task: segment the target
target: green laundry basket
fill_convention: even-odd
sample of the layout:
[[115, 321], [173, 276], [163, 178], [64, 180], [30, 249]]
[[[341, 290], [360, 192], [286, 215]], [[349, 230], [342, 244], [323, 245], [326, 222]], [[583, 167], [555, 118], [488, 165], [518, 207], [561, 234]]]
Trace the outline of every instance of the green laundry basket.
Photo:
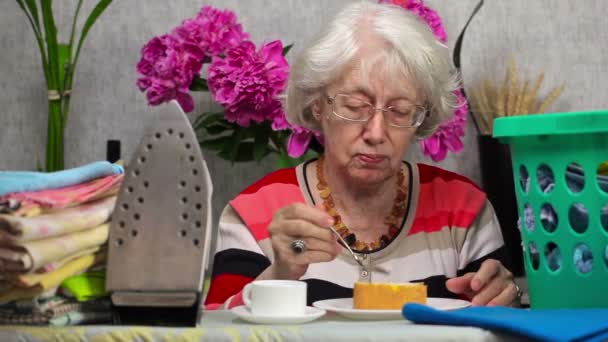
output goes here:
[[596, 111], [531, 115], [500, 118], [495, 121], [494, 136], [510, 146], [512, 157], [512, 165], [523, 246], [525, 266], [529, 290], [531, 308], [559, 308], [608, 307], [608, 110]]

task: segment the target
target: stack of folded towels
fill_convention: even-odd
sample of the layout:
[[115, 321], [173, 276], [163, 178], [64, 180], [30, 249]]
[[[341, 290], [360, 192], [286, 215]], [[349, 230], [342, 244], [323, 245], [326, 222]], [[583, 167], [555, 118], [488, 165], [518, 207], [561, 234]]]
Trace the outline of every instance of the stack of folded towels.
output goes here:
[[109, 301], [104, 296], [106, 248], [109, 231], [109, 223], [123, 177], [123, 168], [119, 165], [101, 161], [71, 169], [52, 173], [0, 171], [0, 324], [66, 325], [107, 321], [111, 318]]

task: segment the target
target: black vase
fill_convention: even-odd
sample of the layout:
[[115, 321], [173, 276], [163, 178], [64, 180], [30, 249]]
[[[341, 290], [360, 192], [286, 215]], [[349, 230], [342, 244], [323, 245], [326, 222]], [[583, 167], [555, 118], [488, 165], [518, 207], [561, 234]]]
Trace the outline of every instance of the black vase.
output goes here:
[[506, 266], [512, 271], [515, 276], [522, 276], [524, 273], [523, 260], [523, 256], [520, 233], [517, 227], [517, 221], [518, 217], [513, 176], [511, 156], [509, 145], [503, 144], [496, 139], [489, 135], [480, 135], [478, 138], [478, 143], [482, 182], [482, 186], [494, 208], [501, 227], [501, 229], [510, 260]]
[[120, 140], [108, 140], [107, 142], [106, 155], [106, 160], [112, 163], [114, 163], [121, 159], [121, 144]]

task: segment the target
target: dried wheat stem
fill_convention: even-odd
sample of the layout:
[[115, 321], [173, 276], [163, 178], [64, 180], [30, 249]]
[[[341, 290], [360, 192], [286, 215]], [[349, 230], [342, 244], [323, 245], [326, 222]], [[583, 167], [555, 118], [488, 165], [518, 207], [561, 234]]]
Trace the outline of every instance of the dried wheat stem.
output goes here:
[[482, 87], [474, 89], [471, 93], [473, 102], [475, 107], [472, 110], [479, 124], [480, 128], [480, 132], [483, 134], [487, 134], [488, 129], [487, 116], [485, 105], [484, 106], [485, 95]]
[[481, 126], [479, 111], [480, 111], [479, 99], [479, 95], [475, 89], [468, 89], [467, 92], [469, 99], [469, 109], [472, 114], [475, 118], [478, 123], [480, 131], [484, 130]]
[[495, 104], [495, 99], [497, 95], [497, 90], [494, 84], [494, 83], [489, 80], [484, 80], [483, 85], [486, 97], [484, 98], [485, 102], [488, 107], [488, 108], [493, 114], [495, 117], [495, 110], [492, 106], [492, 104]]
[[475, 113], [483, 110], [482, 106], [483, 106], [481, 102], [483, 101], [483, 93], [482, 95], [480, 89], [476, 88], [472, 88], [469, 92], [471, 95], [471, 101], [473, 105], [471, 111], [475, 112]]
[[485, 134], [492, 134], [493, 130], [494, 121], [497, 117], [515, 115], [538, 113], [545, 112], [555, 101], [565, 89], [565, 85], [561, 85], [551, 91], [542, 103], [538, 97], [541, 86], [544, 80], [544, 72], [540, 72], [533, 84], [523, 77], [519, 79], [517, 66], [513, 58], [506, 70], [504, 81], [499, 85], [489, 80], [485, 80], [476, 87], [473, 87], [470, 92], [471, 104], [472, 112], [479, 126], [480, 133]]
[[515, 114], [516, 97], [518, 93], [518, 83], [517, 66], [515, 60], [511, 59], [510, 65], [508, 68], [508, 85], [509, 83], [505, 108], [506, 115], [511, 115]]
[[563, 91], [565, 89], [565, 85], [563, 84], [551, 91], [547, 98], [545, 99], [536, 112], [539, 113], [544, 113], [549, 107], [560, 95]]
[[544, 79], [544, 72], [541, 72], [537, 78], [529, 94], [526, 95], [526, 98], [523, 105], [522, 104], [524, 113], [532, 113], [533, 105], [535, 105], [537, 101], [537, 98], [540, 87]]
[[498, 117], [507, 115], [506, 111], [507, 89], [507, 85], [503, 85], [498, 91], [495, 102], [496, 104], [496, 111]]
[[491, 134], [493, 130], [493, 124], [496, 117], [496, 111], [493, 105], [494, 104], [495, 94], [496, 92], [493, 84], [489, 81], [487, 79], [481, 87], [483, 90], [485, 95], [482, 101], [485, 113], [487, 128], [487, 134]]
[[523, 108], [522, 104], [523, 104], [526, 92], [528, 86], [528, 82], [526, 79], [517, 97], [517, 101], [515, 105], [514, 114], [516, 115], [520, 114], [524, 114]]

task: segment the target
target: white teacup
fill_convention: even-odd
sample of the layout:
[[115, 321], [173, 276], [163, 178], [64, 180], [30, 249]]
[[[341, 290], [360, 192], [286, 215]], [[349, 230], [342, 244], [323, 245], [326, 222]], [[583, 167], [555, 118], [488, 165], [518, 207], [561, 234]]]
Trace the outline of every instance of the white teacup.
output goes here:
[[260, 280], [247, 284], [244, 288], [242, 294], [244, 303], [254, 315], [267, 316], [299, 316], [305, 313], [307, 298], [307, 283], [301, 281], [291, 280]]

